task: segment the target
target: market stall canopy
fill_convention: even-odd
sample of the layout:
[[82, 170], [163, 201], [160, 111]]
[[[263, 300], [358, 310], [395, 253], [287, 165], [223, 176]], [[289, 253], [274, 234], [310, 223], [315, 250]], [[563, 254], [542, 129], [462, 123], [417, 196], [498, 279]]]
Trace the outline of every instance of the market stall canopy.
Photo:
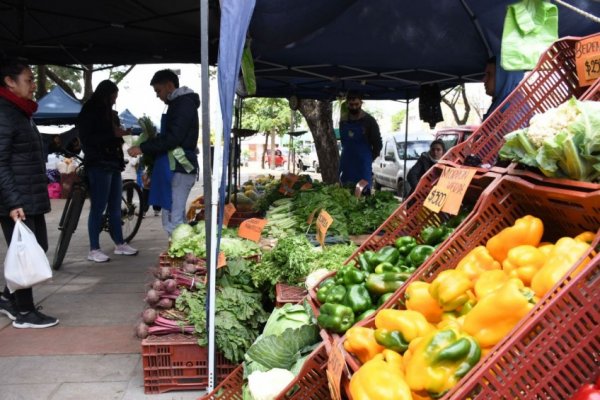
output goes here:
[[[373, 0], [257, 0], [250, 27], [251, 47], [255, 65], [257, 97], [335, 98], [339, 93], [354, 90], [374, 99], [400, 99], [418, 97], [421, 84], [437, 83], [442, 87], [450, 87], [462, 82], [481, 81], [486, 61], [490, 56], [499, 54], [506, 8], [517, 0], [457, 0], [453, 1], [423, 0], [419, 1]], [[557, 3], [559, 14], [559, 36], [584, 36], [600, 31], [600, 24]], [[600, 2], [587, 0], [565, 0], [570, 4], [595, 16], [600, 16]]]
[[[68, 0], [45, 1], [33, 0], [0, 0], [0, 49], [9, 55], [27, 57], [31, 63], [64, 65], [75, 64], [113, 64], [118, 65], [148, 63], [200, 63], [200, 0], [163, 1], [159, 0], [114, 0], [92, 1]], [[216, 61], [218, 42], [219, 8], [218, 0], [209, 0], [209, 27], [211, 64]]]
[[138, 118], [133, 115], [128, 109], [126, 109], [118, 115], [122, 125], [127, 129], [127, 128], [131, 128], [133, 133], [136, 134], [140, 134], [142, 131], [141, 127], [138, 122]]
[[33, 115], [33, 119], [37, 125], [53, 125], [74, 124], [81, 109], [82, 105], [80, 101], [74, 98], [67, 93], [59, 86], [55, 86], [53, 89], [38, 101], [38, 110]]

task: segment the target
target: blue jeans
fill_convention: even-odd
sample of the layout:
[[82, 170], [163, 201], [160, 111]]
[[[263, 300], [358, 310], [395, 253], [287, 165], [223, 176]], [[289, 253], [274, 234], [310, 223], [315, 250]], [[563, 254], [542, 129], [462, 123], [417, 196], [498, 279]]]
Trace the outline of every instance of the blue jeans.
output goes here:
[[91, 204], [88, 221], [88, 231], [91, 250], [100, 249], [99, 236], [102, 229], [102, 216], [106, 209], [109, 217], [109, 225], [115, 244], [123, 244], [121, 217], [122, 183], [120, 171], [113, 171], [94, 166], [85, 168], [88, 179]]
[[162, 220], [163, 228], [168, 234], [170, 236], [175, 227], [180, 224], [187, 222], [186, 213], [186, 205], [189, 194], [196, 181], [196, 174], [191, 174], [175, 172], [173, 175], [171, 183], [172, 193], [172, 203], [171, 210], [162, 209]]

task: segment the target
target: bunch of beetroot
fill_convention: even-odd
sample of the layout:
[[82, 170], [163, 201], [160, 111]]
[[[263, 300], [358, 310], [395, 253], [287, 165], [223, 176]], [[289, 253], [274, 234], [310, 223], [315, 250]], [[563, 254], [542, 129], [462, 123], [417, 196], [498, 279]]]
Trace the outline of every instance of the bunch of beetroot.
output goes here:
[[142, 314], [142, 319], [136, 327], [136, 336], [143, 339], [149, 335], [160, 335], [172, 333], [193, 333], [195, 328], [186, 321], [185, 315], [174, 308], [176, 300], [180, 293], [180, 287], [190, 290], [195, 290], [197, 284], [205, 285], [206, 279], [206, 265], [205, 260], [197, 258], [191, 254], [185, 257], [182, 265], [177, 267], [160, 265], [153, 270], [154, 281], [152, 282], [144, 300], [148, 306]]

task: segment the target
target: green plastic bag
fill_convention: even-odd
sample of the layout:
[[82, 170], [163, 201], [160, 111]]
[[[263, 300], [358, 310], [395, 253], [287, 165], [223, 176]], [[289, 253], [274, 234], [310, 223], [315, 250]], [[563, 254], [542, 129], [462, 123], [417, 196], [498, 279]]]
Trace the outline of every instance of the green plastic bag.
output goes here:
[[241, 63], [241, 69], [244, 83], [246, 90], [247, 95], [252, 95], [256, 94], [256, 80], [255, 76], [253, 59], [249, 43], [247, 43], [243, 51]]
[[501, 67], [508, 71], [533, 69], [537, 63], [540, 56], [550, 45], [558, 39], [558, 7], [543, 0], [523, 0], [517, 3], [508, 6], [504, 24], [501, 48]]

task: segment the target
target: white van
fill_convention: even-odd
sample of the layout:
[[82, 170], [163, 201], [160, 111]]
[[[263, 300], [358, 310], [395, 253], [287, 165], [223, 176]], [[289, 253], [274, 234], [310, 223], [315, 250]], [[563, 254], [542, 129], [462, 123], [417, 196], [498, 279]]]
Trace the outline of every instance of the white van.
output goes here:
[[383, 146], [380, 154], [374, 161], [372, 165], [373, 181], [374, 189], [379, 190], [383, 186], [395, 189], [398, 195], [402, 197], [403, 189], [403, 183], [407, 174], [410, 169], [416, 162], [422, 153], [428, 151], [431, 143], [434, 139], [433, 135], [429, 133], [425, 133], [409, 134], [406, 144], [404, 133], [396, 133], [383, 139]]

